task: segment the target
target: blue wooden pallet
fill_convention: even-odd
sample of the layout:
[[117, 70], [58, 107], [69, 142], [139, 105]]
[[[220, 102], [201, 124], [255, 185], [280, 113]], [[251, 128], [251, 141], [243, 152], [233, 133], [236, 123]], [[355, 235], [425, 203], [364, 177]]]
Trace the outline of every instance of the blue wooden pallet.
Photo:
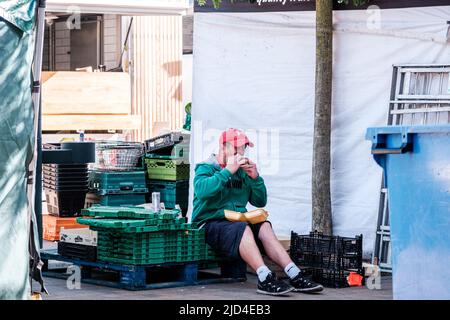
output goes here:
[[[66, 279], [69, 275], [66, 274], [64, 269], [57, 271], [48, 271], [48, 260], [53, 260], [70, 263], [75, 265], [82, 266], [81, 278], [81, 282], [91, 284], [136, 291], [143, 290], [167, 288], [196, 285], [202, 285], [222, 283], [242, 282], [246, 280], [246, 265], [241, 262], [230, 263], [230, 262], [220, 263], [221, 273], [217, 274], [201, 271], [202, 265], [208, 264], [208, 261], [151, 265], [140, 266], [116, 264], [112, 263], [97, 261], [95, 262], [66, 257], [59, 255], [56, 249], [50, 249], [46, 250], [41, 250], [41, 259], [45, 262], [43, 275], [48, 277]], [[94, 272], [105, 273], [113, 271], [119, 275], [119, 280], [115, 281], [111, 281], [102, 279], [95, 279], [93, 276]], [[170, 277], [170, 280], [165, 282], [158, 282], [158, 278], [162, 274]], [[153, 274], [158, 271], [160, 275]]]

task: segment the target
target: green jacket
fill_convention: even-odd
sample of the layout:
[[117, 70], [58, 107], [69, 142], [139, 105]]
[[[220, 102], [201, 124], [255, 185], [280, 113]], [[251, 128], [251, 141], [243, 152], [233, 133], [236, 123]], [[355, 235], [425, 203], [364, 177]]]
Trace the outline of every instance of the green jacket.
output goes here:
[[267, 202], [267, 191], [262, 177], [260, 176], [256, 179], [252, 179], [240, 168], [233, 176], [227, 168], [222, 169], [213, 154], [207, 161], [197, 164], [195, 169], [194, 186], [194, 193], [192, 222], [201, 224], [209, 220], [224, 218], [224, 210], [226, 209], [241, 212], [247, 212], [246, 206], [248, 202], [255, 207], [264, 207]]

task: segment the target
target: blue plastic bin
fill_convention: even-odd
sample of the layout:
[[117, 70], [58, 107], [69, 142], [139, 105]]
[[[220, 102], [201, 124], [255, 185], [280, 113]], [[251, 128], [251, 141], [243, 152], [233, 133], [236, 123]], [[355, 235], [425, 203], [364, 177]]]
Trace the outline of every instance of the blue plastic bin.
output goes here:
[[372, 153], [377, 163], [383, 168], [386, 185], [388, 189], [391, 232], [391, 253], [393, 276], [393, 291], [394, 299], [450, 299], [450, 125], [443, 126], [397, 126], [374, 128], [368, 128], [366, 139], [372, 141]]

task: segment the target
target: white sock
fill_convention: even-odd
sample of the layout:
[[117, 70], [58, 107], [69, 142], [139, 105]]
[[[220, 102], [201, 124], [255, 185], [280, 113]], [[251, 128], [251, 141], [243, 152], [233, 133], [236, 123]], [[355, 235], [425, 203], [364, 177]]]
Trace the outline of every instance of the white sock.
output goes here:
[[301, 271], [293, 262], [290, 262], [284, 269], [285, 273], [289, 276], [290, 279], [294, 279]]
[[265, 281], [267, 277], [271, 272], [269, 268], [265, 265], [261, 265], [256, 271], [257, 274], [259, 279], [261, 282]]

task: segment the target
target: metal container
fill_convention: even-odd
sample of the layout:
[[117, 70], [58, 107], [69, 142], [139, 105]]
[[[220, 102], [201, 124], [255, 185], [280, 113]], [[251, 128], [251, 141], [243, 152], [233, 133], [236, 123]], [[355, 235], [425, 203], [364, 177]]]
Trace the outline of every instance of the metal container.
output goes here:
[[385, 183], [389, 193], [389, 206], [391, 231], [393, 285], [393, 294], [395, 299], [450, 299], [450, 227], [450, 125], [443, 126], [394, 126], [368, 129], [366, 138], [372, 142], [372, 153], [376, 161], [384, 170]]
[[159, 213], [161, 210], [160, 193], [161, 192], [153, 192], [152, 195], [152, 205], [154, 212]]

